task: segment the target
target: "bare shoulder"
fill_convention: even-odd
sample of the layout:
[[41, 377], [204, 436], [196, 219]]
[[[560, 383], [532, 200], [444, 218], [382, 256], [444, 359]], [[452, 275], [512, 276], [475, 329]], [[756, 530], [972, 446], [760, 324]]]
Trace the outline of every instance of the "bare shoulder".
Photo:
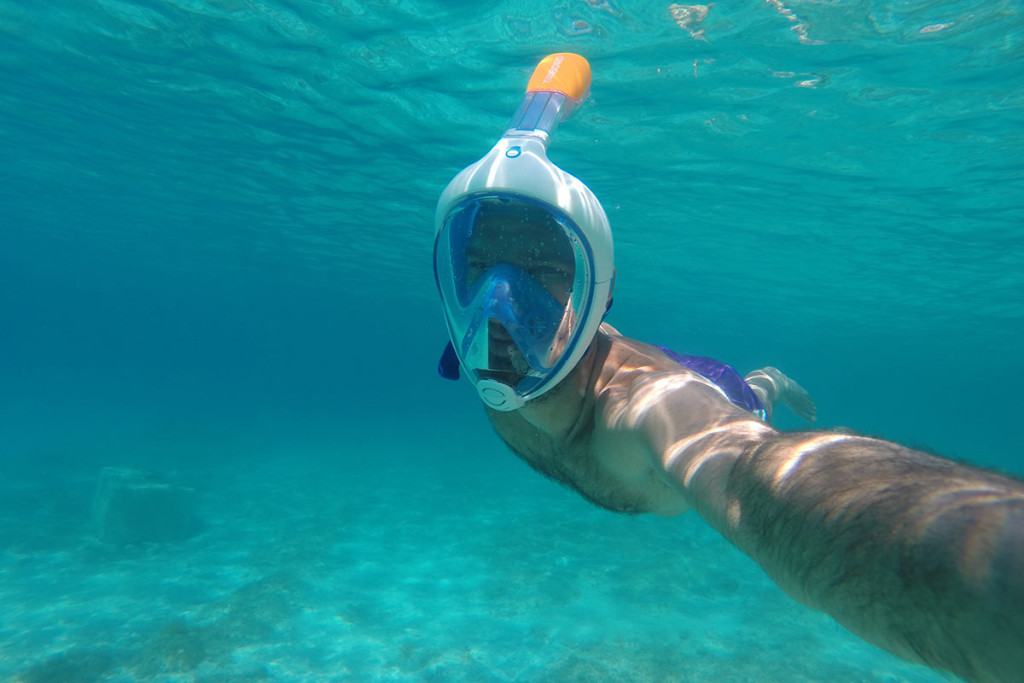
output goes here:
[[701, 423], [727, 416], [748, 418], [749, 414], [733, 405], [718, 388], [695, 372], [679, 365], [654, 346], [622, 335], [610, 327], [608, 334], [603, 326], [596, 340], [597, 361], [593, 384], [594, 394], [612, 419], [621, 414], [628, 413], [632, 416], [629, 421], [636, 424], [641, 412], [649, 412], [658, 408], [671, 394], [685, 397], [669, 403], [673, 411], [672, 419], [677, 420], [683, 417], [676, 409], [679, 400], [684, 400], [689, 408], [686, 413], [697, 418]]
[[748, 412], [734, 406], [719, 389], [698, 374], [675, 363], [654, 346], [619, 335], [605, 334], [603, 330], [596, 340], [593, 377], [594, 417], [588, 448], [595, 463], [641, 493], [642, 509], [661, 514], [677, 514], [690, 506], [683, 478], [673, 469], [707, 453], [748, 440], [755, 432], [758, 437], [772, 429]]
[[624, 336], [617, 329], [603, 323], [595, 340], [596, 351], [599, 357], [599, 375], [598, 384], [606, 383], [614, 377], [618, 377], [620, 382], [625, 377], [633, 376], [638, 377], [657, 371], [673, 372], [686, 371], [670, 359], [655, 346]]

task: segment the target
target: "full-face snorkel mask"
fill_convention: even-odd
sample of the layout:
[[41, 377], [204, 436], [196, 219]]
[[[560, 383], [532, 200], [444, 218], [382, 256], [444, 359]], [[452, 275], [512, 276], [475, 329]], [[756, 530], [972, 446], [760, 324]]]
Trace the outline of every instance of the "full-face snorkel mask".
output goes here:
[[495, 410], [512, 411], [556, 386], [582, 359], [602, 322], [613, 280], [613, 248], [609, 222], [597, 198], [582, 182], [550, 163], [545, 151], [558, 124], [570, 116], [589, 93], [590, 65], [578, 54], [562, 53], [546, 56], [536, 68], [509, 129], [485, 157], [456, 175], [441, 195], [435, 217], [434, 269], [454, 352], [464, 372], [475, 385], [482, 400]]

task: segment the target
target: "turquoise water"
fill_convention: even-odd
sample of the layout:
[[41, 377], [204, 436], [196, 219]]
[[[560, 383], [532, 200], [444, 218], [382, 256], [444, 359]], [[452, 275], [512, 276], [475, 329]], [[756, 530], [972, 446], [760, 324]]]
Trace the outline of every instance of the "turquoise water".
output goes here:
[[[59, 3], [0, 0], [0, 593], [0, 680], [731, 681], [940, 681], [941, 675], [896, 660], [785, 597], [757, 568], [691, 514], [678, 519], [620, 517], [595, 509], [520, 465], [492, 434], [469, 384], [442, 382], [433, 370], [446, 338], [430, 270], [433, 203], [450, 176], [485, 152], [507, 124], [535, 61], [552, 50], [580, 51], [595, 69], [591, 100], [560, 131], [550, 156], [593, 188], [609, 212], [616, 240], [618, 279], [611, 322], [628, 335], [728, 361], [743, 372], [772, 363], [800, 381], [817, 399], [821, 427], [839, 425], [1021, 474], [1024, 298], [1024, 20], [1019, 2], [729, 1], [685, 14], [663, 2], [284, 2], [280, 0], [88, 0]], [[202, 529], [183, 543], [118, 547], [96, 541], [88, 513], [100, 470], [107, 465], [147, 469], [196, 489]], [[781, 414], [781, 428], [803, 426]]]

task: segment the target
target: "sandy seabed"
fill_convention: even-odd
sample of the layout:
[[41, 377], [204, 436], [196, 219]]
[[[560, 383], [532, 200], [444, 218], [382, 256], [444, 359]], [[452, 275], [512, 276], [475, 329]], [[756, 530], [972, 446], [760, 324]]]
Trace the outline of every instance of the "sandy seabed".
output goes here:
[[492, 468], [435, 465], [430, 453], [388, 452], [359, 468], [300, 455], [241, 466], [237, 462], [180, 469], [174, 475], [198, 488], [201, 530], [182, 544], [115, 547], [95, 540], [87, 515], [99, 470], [70, 467], [59, 473], [19, 469], [0, 480], [0, 614], [0, 679], [28, 681], [495, 681], [936, 682], [946, 678], [901, 661], [854, 638], [827, 617], [791, 601], [754, 565], [691, 513], [676, 519], [619, 516], [596, 509], [494, 449], [504, 461]]

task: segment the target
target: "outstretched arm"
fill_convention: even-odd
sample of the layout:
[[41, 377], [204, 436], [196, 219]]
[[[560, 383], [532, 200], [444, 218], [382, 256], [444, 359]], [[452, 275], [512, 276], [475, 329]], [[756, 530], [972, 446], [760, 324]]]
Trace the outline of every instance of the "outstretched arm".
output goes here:
[[741, 550], [757, 561], [784, 590], [806, 605], [823, 610], [857, 635], [902, 657], [954, 673], [969, 681], [996, 682], [1019, 680], [1024, 670], [1024, 482], [931, 456], [876, 439], [829, 433], [756, 435], [748, 423], [739, 422], [732, 439], [723, 434], [665, 460], [669, 470], [685, 488], [698, 512]]
[[1011, 681], [1024, 676], [1024, 482], [924, 454], [879, 440], [839, 434], [778, 435], [742, 454], [729, 477], [726, 494], [735, 511], [722, 530], [734, 543], [757, 560], [782, 587], [799, 600], [827, 612], [856, 634], [901, 656], [953, 672], [970, 681]]
[[860, 637], [902, 657], [954, 673], [970, 681], [993, 683], [1020, 680], [1024, 669], [1024, 481], [917, 452], [889, 442], [843, 433], [781, 433], [725, 400], [686, 373], [672, 372], [647, 360], [650, 370], [626, 376], [615, 389], [619, 400], [609, 400], [604, 422], [642, 440], [654, 467], [697, 513], [763, 568], [788, 594], [806, 605], [823, 610]]
[[774, 405], [780, 402], [788, 407], [797, 417], [812, 422], [816, 421], [816, 407], [808, 392], [793, 380], [774, 367], [769, 366], [749, 373], [744, 379], [761, 400], [770, 422]]
[[653, 347], [620, 338], [603, 337], [596, 355], [602, 372], [594, 388], [597, 415], [585, 470], [571, 481], [582, 490], [588, 481], [593, 499], [610, 486], [610, 478], [587, 480], [582, 474], [606, 473], [629, 493], [645, 482], [648, 487], [635, 496], [650, 511], [668, 515], [691, 508], [762, 567], [789, 594], [806, 605], [823, 610], [860, 637], [908, 659], [953, 672], [967, 680], [988, 683], [1019, 680], [1024, 669], [1024, 482], [871, 438], [835, 433], [781, 433], [725, 399], [719, 390], [689, 371], [679, 368]]

